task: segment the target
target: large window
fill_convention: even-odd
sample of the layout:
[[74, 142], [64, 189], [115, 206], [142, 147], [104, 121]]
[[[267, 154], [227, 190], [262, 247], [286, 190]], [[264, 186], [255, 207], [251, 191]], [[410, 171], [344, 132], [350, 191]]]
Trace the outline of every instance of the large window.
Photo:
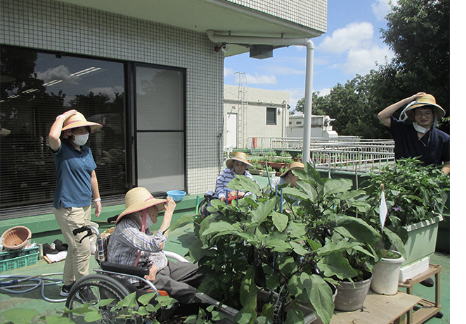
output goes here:
[[4, 209], [42, 204], [51, 208], [56, 178], [54, 163], [48, 145], [48, 133], [56, 116], [70, 109], [75, 109], [82, 113], [90, 121], [101, 123], [104, 127], [99, 131], [91, 135], [87, 145], [91, 147], [97, 166], [96, 171], [102, 196], [124, 194], [126, 190], [125, 121], [124, 63], [70, 56], [58, 53], [48, 53], [30, 49], [6, 46], [2, 46], [0, 60], [1, 93], [0, 104], [0, 123], [2, 127], [0, 141], [0, 207], [2, 211], [0, 218], [5, 217]]

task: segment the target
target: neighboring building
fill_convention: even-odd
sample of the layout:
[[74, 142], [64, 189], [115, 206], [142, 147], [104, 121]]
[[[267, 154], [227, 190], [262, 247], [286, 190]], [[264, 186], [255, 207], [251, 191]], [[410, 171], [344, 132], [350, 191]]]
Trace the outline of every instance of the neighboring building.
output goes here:
[[[213, 188], [222, 164], [223, 139], [218, 135], [223, 133], [223, 79], [224, 57], [249, 51], [252, 57], [265, 58], [282, 45], [260, 46], [251, 41], [234, 44], [212, 43], [209, 31], [242, 37], [265, 37], [277, 40], [318, 37], [326, 31], [327, 0], [168, 0], [0, 0], [0, 82], [0, 125], [11, 132], [1, 137], [0, 172], [0, 219], [44, 215], [41, 221], [53, 219], [51, 202], [55, 185], [55, 171], [47, 140], [48, 131], [56, 116], [69, 109], [78, 109], [89, 119], [104, 124], [104, 128], [90, 137], [89, 144], [94, 153], [100, 190], [105, 206], [122, 204], [125, 191], [135, 186], [146, 186], [151, 192], [178, 189], [197, 194]], [[276, 109], [276, 128], [283, 133], [283, 121], [278, 112], [284, 99], [269, 108]], [[249, 127], [241, 140], [256, 134]], [[268, 105], [264, 105], [261, 118], [265, 118]], [[21, 223], [26, 225], [32, 218]]]
[[[311, 122], [311, 137], [313, 140], [324, 139], [336, 139], [338, 136], [337, 132], [333, 130], [330, 124], [332, 120], [329, 116], [312, 115]], [[286, 129], [286, 137], [298, 137], [302, 138], [304, 134], [304, 114], [299, 113], [289, 116], [289, 125]]]
[[257, 139], [264, 137], [276, 137], [281, 138], [286, 136], [285, 132], [288, 122], [289, 110], [288, 106], [289, 98], [289, 93], [284, 91], [279, 91], [251, 88], [244, 84], [237, 85], [224, 85], [224, 145], [234, 148], [249, 148], [257, 145]]

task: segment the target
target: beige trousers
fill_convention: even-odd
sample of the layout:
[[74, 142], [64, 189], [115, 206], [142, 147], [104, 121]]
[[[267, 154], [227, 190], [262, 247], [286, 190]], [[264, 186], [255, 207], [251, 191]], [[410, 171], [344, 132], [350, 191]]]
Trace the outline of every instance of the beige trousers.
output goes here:
[[67, 256], [65, 262], [63, 274], [63, 278], [65, 285], [68, 285], [88, 274], [89, 270], [90, 246], [89, 237], [86, 238], [80, 243], [81, 238], [86, 234], [86, 232], [73, 235], [72, 231], [85, 225], [89, 225], [91, 217], [91, 206], [85, 207], [77, 207], [54, 209], [55, 216], [65, 240], [68, 245]]

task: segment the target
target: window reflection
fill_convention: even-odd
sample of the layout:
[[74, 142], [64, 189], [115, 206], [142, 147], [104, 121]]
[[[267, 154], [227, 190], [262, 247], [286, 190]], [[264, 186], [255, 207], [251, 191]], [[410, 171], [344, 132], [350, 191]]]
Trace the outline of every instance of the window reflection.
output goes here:
[[0, 124], [2, 128], [0, 140], [0, 208], [14, 207], [52, 202], [56, 177], [53, 159], [48, 147], [47, 136], [56, 116], [70, 109], [75, 109], [84, 114], [88, 120], [100, 123], [105, 127], [91, 136], [87, 145], [91, 147], [98, 167], [96, 171], [101, 195], [106, 196], [125, 192], [126, 184], [126, 173], [124, 103], [124, 68], [123, 63], [47, 53], [18, 47], [2, 46], [0, 60]]

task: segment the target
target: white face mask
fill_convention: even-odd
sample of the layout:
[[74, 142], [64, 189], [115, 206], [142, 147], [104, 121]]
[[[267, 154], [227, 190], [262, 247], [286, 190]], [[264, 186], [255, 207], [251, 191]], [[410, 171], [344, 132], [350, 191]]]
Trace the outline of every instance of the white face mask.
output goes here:
[[89, 136], [89, 134], [86, 134], [82, 135], [74, 135], [74, 138], [73, 143], [78, 146], [82, 146], [86, 144], [88, 140]]
[[148, 214], [146, 217], [146, 228], [148, 228], [153, 225], [153, 223], [151, 218]]
[[425, 133], [429, 130], [419, 125], [415, 122], [411, 123], [413, 124], [413, 126], [417, 132], [424, 134]]

